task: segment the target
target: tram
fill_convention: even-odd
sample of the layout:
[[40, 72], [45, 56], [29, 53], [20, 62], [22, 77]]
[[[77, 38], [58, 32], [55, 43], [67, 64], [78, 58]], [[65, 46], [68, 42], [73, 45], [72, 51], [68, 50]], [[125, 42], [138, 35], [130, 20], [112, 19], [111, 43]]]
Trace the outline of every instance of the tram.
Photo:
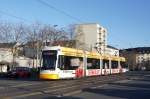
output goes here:
[[41, 79], [62, 79], [75, 78], [79, 78], [89, 76], [106, 75], [118, 73], [122, 73], [127, 71], [127, 69], [125, 66], [125, 58], [116, 56], [104, 55], [100, 55], [99, 53], [89, 52], [87, 51], [70, 48], [58, 46], [53, 46], [55, 47], [45, 47], [42, 51], [42, 66], [40, 70], [40, 74], [39, 75]]

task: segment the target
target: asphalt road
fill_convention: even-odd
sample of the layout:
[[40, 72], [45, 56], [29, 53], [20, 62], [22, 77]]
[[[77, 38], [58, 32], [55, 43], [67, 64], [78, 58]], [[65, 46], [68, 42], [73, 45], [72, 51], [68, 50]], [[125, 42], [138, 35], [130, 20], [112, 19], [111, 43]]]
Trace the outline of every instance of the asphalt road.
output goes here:
[[89, 88], [85, 89], [80, 93], [72, 96], [75, 97], [78, 99], [150, 99], [150, 72], [131, 72], [128, 74], [126, 74], [130, 76], [129, 79], [120, 81], [113, 82], [108, 84], [103, 84], [105, 85], [98, 86], [94, 88]]
[[51, 94], [58, 90], [65, 91], [65, 88], [73, 88], [72, 84], [77, 85], [80, 83], [80, 80], [75, 80], [53, 81], [41, 81], [29, 79], [15, 80], [17, 79], [0, 79], [0, 99], [4, 98], [5, 99], [126, 99], [150, 99], [150, 72], [130, 72], [126, 74], [126, 75], [128, 79], [102, 84], [97, 85], [93, 87], [89, 87], [79, 90], [74, 91], [70, 90], [71, 91], [67, 93], [62, 96], [61, 94], [59, 95]]

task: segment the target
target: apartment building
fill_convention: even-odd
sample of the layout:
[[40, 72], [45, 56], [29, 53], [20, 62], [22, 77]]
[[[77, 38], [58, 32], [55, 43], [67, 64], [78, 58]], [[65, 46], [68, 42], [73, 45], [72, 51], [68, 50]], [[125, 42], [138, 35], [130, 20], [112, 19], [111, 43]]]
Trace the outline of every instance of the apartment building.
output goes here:
[[130, 70], [150, 70], [150, 47], [136, 47], [138, 48], [133, 48], [125, 49], [120, 51], [120, 55], [125, 57], [127, 59], [127, 63], [129, 67]]
[[107, 33], [106, 29], [102, 26], [96, 23], [89, 23], [87, 24], [77, 24], [75, 28], [75, 32], [76, 44], [76, 48], [81, 49], [85, 49], [91, 51], [97, 51], [102, 54], [104, 54], [107, 47]]

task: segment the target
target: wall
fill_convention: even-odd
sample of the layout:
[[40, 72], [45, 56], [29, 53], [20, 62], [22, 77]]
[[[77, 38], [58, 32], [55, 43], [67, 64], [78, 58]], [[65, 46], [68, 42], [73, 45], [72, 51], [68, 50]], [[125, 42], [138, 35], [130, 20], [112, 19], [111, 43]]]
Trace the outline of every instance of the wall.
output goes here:
[[119, 56], [119, 50], [117, 49], [110, 48], [106, 48], [106, 54], [112, 55], [115, 56]]
[[105, 29], [101, 26], [99, 24], [93, 23], [94, 24], [90, 23], [92, 24], [80, 24], [76, 25], [75, 30], [76, 36], [75, 40], [76, 38], [76, 48], [80, 49], [84, 49], [90, 51], [98, 51], [94, 48], [96, 48], [100, 51], [98, 52], [104, 53], [105, 49], [107, 45], [107, 36], [106, 29]]
[[[0, 62], [10, 63], [9, 64], [11, 67], [14, 59], [14, 62], [18, 63], [14, 66], [27, 67], [33, 68], [34, 67], [35, 68], [40, 66], [40, 61], [36, 59], [33, 59], [25, 57], [21, 56], [23, 57], [19, 56], [13, 57], [13, 55], [10, 49], [0, 49]], [[0, 67], [0, 72], [7, 72], [7, 64], [2, 64]], [[30, 52], [29, 52], [27, 53], [32, 53]]]
[[12, 62], [13, 56], [11, 50], [7, 49], [0, 49], [0, 62], [3, 61]]

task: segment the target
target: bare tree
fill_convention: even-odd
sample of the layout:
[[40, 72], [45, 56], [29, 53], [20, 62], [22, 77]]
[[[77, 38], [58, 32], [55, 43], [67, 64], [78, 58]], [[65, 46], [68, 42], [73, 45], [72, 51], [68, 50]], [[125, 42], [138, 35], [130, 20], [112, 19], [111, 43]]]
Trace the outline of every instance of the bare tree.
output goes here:
[[26, 38], [27, 42], [28, 48], [30, 48], [31, 51], [32, 49], [32, 54], [31, 52], [32, 56], [33, 62], [32, 61], [34, 68], [35, 66], [35, 62], [34, 61], [36, 58], [36, 65], [38, 60], [39, 54], [39, 40], [40, 40], [39, 36], [41, 28], [41, 24], [36, 22], [37, 23], [31, 24], [33, 25], [28, 26], [28, 30]]
[[67, 28], [67, 29], [69, 36], [70, 40], [74, 40], [75, 38], [75, 24], [70, 24]]
[[18, 54], [19, 49], [18, 45], [19, 47], [19, 43], [23, 42], [24, 40], [23, 38], [26, 32], [25, 33], [26, 28], [25, 30], [25, 25], [21, 24], [14, 24], [6, 22], [1, 22], [0, 25], [0, 41], [3, 43], [7, 43], [14, 44], [14, 46], [12, 47], [10, 46], [9, 48], [11, 49], [13, 57], [13, 58], [12, 62], [14, 67], [15, 63], [15, 59]]
[[13, 32], [12, 37], [13, 42], [24, 43], [25, 41], [25, 37], [27, 33], [27, 26], [25, 24], [19, 23], [21, 24], [17, 24], [13, 25], [12, 34]]
[[63, 41], [68, 40], [68, 36], [67, 33], [62, 29], [64, 28], [58, 29], [56, 29], [56, 27], [49, 25], [44, 25], [44, 26], [41, 31], [40, 34], [42, 41], [44, 41], [44, 38], [46, 43], [47, 41], [49, 46], [55, 45], [53, 44], [57, 41]]
[[36, 41], [38, 40], [38, 37], [40, 29], [40, 24], [39, 23], [35, 23], [33, 24], [28, 26], [28, 30], [26, 31], [28, 31], [26, 35], [27, 35], [26, 38], [27, 41], [31, 43], [31, 47], [35, 48], [34, 47], [36, 46], [34, 46]]
[[[14, 24], [12, 27], [12, 29], [11, 34], [12, 32], [12, 37], [11, 41], [16, 43], [14, 47], [13, 48], [12, 52], [13, 56], [13, 63], [17, 62], [15, 60], [19, 53], [21, 53], [22, 49], [21, 51], [19, 46], [23, 44], [24, 42], [25, 44], [25, 37], [27, 32], [26, 29], [27, 31], [26, 25], [22, 23], [17, 23], [19, 24]], [[15, 65], [14, 63], [13, 65]]]
[[1, 22], [0, 25], [0, 41], [6, 43], [7, 43], [11, 42], [12, 36], [12, 25], [9, 23], [5, 22]]
[[[29, 25], [24, 24], [22, 23], [12, 24], [4, 22], [1, 22], [0, 25], [0, 42], [10, 43], [18, 43], [23, 44], [21, 43], [26, 43], [27, 46], [26, 47], [33, 49], [33, 56], [32, 58], [34, 59], [38, 58], [38, 55], [40, 51], [43, 47], [44, 46], [43, 42], [45, 41], [49, 43], [48, 45], [51, 46], [56, 45], [60, 45], [63, 41], [67, 41], [69, 37], [68, 38], [68, 34], [62, 27], [61, 29], [56, 27], [58, 25], [43, 25], [39, 23], [36, 22], [36, 23]], [[17, 55], [18, 49], [18, 45], [17, 45], [12, 48], [13, 60], [15, 63], [15, 58]], [[61, 45], [65, 46], [67, 45], [63, 44]], [[33, 60], [33, 66], [35, 65]]]
[[54, 29], [51, 33], [52, 34], [48, 37], [50, 37], [52, 42], [59, 41], [64, 41], [68, 39], [67, 33], [62, 29], [58, 30]]

